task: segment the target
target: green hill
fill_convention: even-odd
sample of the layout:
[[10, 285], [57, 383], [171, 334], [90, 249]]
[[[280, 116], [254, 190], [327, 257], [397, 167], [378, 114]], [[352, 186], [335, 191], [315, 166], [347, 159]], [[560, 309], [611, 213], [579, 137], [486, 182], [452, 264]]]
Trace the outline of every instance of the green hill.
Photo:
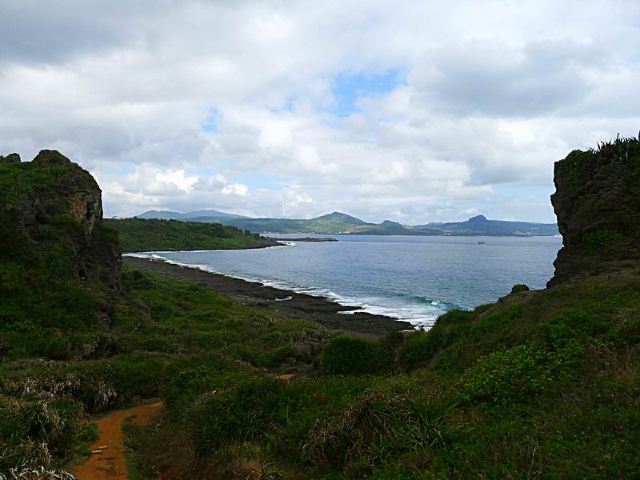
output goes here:
[[436, 223], [413, 227], [419, 231], [426, 229], [434, 229], [445, 235], [467, 236], [472, 235], [497, 236], [550, 236], [559, 234], [557, 225], [550, 224], [510, 221], [490, 220], [483, 215], [479, 215], [462, 222]]
[[136, 218], [148, 218], [171, 219], [195, 222], [215, 222], [232, 226], [255, 233], [267, 233], [290, 234], [303, 233], [336, 234], [402, 235], [421, 235], [430, 236], [453, 235], [524, 236], [546, 236], [559, 234], [556, 224], [550, 224], [489, 220], [480, 215], [463, 222], [435, 223], [413, 226], [405, 225], [388, 220], [378, 223], [371, 223], [343, 213], [335, 212], [311, 219], [250, 218], [211, 210], [183, 213], [164, 211], [148, 211]]
[[279, 244], [275, 241], [257, 235], [242, 231], [234, 227], [226, 226], [216, 223], [201, 223], [170, 220], [115, 219], [105, 219], [105, 225], [118, 232], [121, 246], [127, 252], [162, 250], [230, 249], [260, 248]]

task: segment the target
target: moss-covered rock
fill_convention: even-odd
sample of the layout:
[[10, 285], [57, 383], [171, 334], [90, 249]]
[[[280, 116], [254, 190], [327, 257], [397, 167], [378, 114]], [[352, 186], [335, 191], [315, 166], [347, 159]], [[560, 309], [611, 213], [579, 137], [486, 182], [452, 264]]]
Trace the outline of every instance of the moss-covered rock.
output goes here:
[[572, 152], [564, 159], [556, 163], [554, 179], [556, 191], [551, 197], [564, 245], [557, 256], [555, 274], [548, 286], [552, 286], [572, 278], [617, 271], [640, 265], [640, 139], [619, 139], [613, 142], [601, 144], [597, 150], [582, 151], [578, 150]]
[[0, 282], [0, 296], [3, 300], [0, 310], [0, 328], [22, 323], [27, 328], [83, 328], [98, 322], [109, 325], [115, 297], [120, 293], [121, 257], [116, 234], [103, 226], [101, 190], [91, 175], [57, 151], [43, 150], [30, 162], [0, 162]]
[[15, 153], [12, 153], [5, 156], [0, 155], [0, 164], [12, 164], [21, 163], [21, 158], [19, 154]]

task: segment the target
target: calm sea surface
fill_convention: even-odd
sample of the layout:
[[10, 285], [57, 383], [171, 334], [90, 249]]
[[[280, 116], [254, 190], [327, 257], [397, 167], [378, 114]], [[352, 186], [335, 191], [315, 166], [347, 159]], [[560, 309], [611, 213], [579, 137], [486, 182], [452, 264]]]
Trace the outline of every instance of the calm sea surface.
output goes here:
[[[176, 252], [152, 252], [138, 255], [160, 257], [172, 262], [195, 266], [206, 270], [258, 281], [269, 285], [332, 298], [341, 303], [361, 306], [364, 311], [383, 314], [407, 320], [417, 325], [430, 326], [441, 313], [453, 308], [469, 309], [484, 303], [491, 302], [508, 293], [515, 283], [524, 283], [535, 289], [542, 288], [553, 273], [553, 262], [563, 239], [559, 237], [469, 237], [351, 236], [335, 235], [339, 241], [318, 243], [294, 242], [287, 246], [252, 250]], [[278, 238], [287, 239], [286, 234]]]

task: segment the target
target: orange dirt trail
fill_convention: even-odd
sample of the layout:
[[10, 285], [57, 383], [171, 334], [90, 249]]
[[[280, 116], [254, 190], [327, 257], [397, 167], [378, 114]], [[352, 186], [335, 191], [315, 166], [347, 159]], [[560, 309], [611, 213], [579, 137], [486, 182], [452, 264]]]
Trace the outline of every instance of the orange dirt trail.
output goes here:
[[99, 439], [90, 447], [92, 452], [100, 451], [100, 453], [93, 453], [84, 464], [76, 466], [74, 472], [78, 480], [128, 480], [128, 474], [125, 461], [126, 450], [123, 444], [122, 423], [124, 419], [132, 417], [132, 422], [137, 425], [146, 425], [162, 410], [162, 402], [156, 402], [114, 412], [98, 420]]

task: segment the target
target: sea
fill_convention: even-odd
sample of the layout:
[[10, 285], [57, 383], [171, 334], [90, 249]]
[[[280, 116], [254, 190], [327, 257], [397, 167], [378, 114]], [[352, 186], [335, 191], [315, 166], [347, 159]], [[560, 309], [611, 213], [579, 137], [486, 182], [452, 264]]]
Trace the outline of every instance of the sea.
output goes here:
[[251, 250], [165, 251], [138, 253], [132, 255], [159, 259], [276, 287], [328, 298], [341, 304], [358, 306], [360, 311], [385, 315], [408, 321], [417, 327], [428, 329], [440, 315], [452, 309], [471, 309], [479, 305], [492, 302], [509, 293], [514, 284], [525, 284], [532, 289], [542, 289], [553, 274], [553, 262], [562, 243], [562, 237], [496, 237], [337, 235], [318, 235], [324, 238], [330, 237], [339, 240], [334, 242], [305, 242], [291, 239], [302, 235], [271, 235], [285, 242], [282, 246]]

